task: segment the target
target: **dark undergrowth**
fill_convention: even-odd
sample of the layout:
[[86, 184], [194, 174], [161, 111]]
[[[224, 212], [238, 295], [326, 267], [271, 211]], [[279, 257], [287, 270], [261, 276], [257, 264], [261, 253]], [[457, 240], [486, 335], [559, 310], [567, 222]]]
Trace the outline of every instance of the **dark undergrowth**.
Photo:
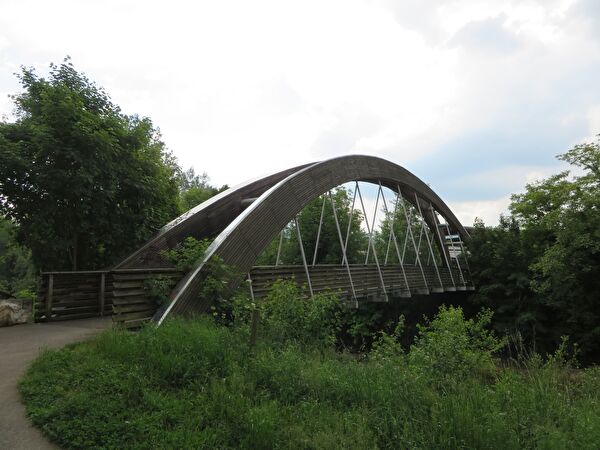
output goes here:
[[[240, 313], [236, 326], [222, 326], [207, 318], [195, 320], [170, 320], [158, 329], [149, 327], [136, 334], [111, 329], [90, 341], [43, 353], [34, 363], [19, 386], [30, 417], [54, 442], [65, 448], [107, 448], [130, 449], [171, 448], [342, 449], [451, 448], [503, 449], [522, 448], [598, 448], [600, 441], [600, 369], [574, 370], [561, 350], [549, 358], [532, 357], [512, 364], [498, 364], [493, 355], [503, 343], [486, 330], [491, 315], [485, 312], [467, 321], [459, 308], [442, 308], [434, 320], [422, 326], [411, 348], [404, 351], [397, 341], [402, 331], [402, 320], [393, 334], [379, 334], [370, 352], [358, 355], [336, 351], [331, 338], [338, 317], [329, 297], [322, 297], [311, 307], [294, 298], [292, 288], [282, 286], [261, 307], [261, 326], [257, 346], [248, 347], [249, 327]], [[293, 311], [296, 322], [286, 325], [288, 311]], [[291, 309], [281, 308], [283, 301], [291, 302]]]

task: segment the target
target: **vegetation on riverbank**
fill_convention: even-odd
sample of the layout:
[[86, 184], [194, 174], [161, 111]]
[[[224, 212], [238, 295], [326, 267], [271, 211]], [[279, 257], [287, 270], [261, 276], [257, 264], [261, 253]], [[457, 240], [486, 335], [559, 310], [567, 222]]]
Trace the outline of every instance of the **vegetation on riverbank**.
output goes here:
[[[595, 448], [600, 439], [600, 369], [575, 370], [562, 348], [548, 358], [533, 355], [500, 364], [494, 355], [505, 344], [488, 330], [491, 313], [485, 311], [471, 321], [464, 318], [461, 308], [441, 308], [435, 319], [423, 325], [410, 348], [402, 348], [397, 340], [402, 331], [402, 319], [391, 334], [377, 333], [372, 350], [357, 355], [334, 348], [342, 320], [333, 296], [322, 296], [315, 303], [302, 300], [288, 284], [280, 284], [262, 305], [236, 305], [234, 323], [224, 327], [207, 318], [192, 321], [172, 320], [157, 329], [149, 327], [136, 334], [111, 329], [91, 341], [44, 353], [32, 366], [20, 386], [31, 420], [63, 448], [359, 448]], [[251, 309], [260, 307], [261, 319], [257, 346], [249, 347]]]

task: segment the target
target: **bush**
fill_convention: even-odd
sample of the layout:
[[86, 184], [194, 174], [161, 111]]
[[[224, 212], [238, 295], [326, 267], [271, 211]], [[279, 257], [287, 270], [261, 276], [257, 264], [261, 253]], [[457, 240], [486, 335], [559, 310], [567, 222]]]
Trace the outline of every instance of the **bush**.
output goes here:
[[15, 298], [19, 299], [23, 299], [35, 301], [37, 299], [37, 295], [33, 290], [29, 289], [22, 289], [15, 293]]
[[504, 345], [504, 341], [498, 339], [486, 328], [491, 322], [492, 314], [490, 310], [485, 310], [477, 315], [475, 319], [465, 320], [462, 309], [460, 308], [441, 306], [437, 316], [431, 321], [418, 326], [418, 334], [408, 356], [410, 365], [413, 369], [426, 375], [429, 379], [436, 380], [444, 384], [451, 381], [459, 382], [476, 374], [492, 375], [494, 371], [493, 354], [501, 349]]
[[159, 275], [146, 279], [144, 282], [143, 287], [148, 297], [156, 302], [159, 307], [169, 302], [169, 296], [172, 289], [173, 281], [169, 276]]
[[[232, 304], [230, 298], [229, 283], [240, 276], [230, 266], [226, 265], [220, 257], [213, 255], [209, 260], [205, 262], [204, 271], [206, 275], [202, 282], [197, 298], [199, 302], [210, 304], [215, 318], [222, 323], [228, 323], [231, 319]], [[180, 245], [173, 249], [162, 253], [175, 268], [183, 273], [187, 273], [204, 260], [206, 252], [212, 241], [207, 239], [199, 240], [188, 236]], [[171, 301], [169, 295], [172, 289], [172, 281], [169, 277], [157, 276], [149, 279], [144, 283], [144, 287], [149, 297], [154, 299], [159, 306]]]
[[340, 301], [334, 294], [319, 293], [310, 298], [306, 298], [299, 287], [294, 282], [278, 280], [271, 288], [266, 298], [258, 304], [261, 316], [261, 329], [271, 342], [278, 345], [286, 345], [290, 343], [321, 348], [332, 347], [336, 340], [336, 336], [340, 326]]

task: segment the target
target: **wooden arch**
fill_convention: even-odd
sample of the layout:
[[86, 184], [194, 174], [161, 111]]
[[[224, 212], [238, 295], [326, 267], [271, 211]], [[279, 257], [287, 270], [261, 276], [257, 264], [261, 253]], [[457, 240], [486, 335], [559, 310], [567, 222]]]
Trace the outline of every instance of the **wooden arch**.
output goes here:
[[[442, 199], [425, 183], [403, 167], [379, 157], [356, 155], [350, 155], [297, 167], [232, 188], [191, 210], [166, 226], [147, 244], [120, 264], [117, 268], [128, 268], [160, 262], [160, 252], [165, 249], [172, 248], [188, 236], [215, 238], [206, 253], [205, 258], [182, 278], [171, 294], [171, 302], [157, 312], [154, 318], [159, 323], [170, 314], [185, 315], [204, 312], [210, 305], [196, 301], [203, 280], [205, 264], [214, 254], [241, 273], [249, 272], [258, 257], [283, 228], [312, 200], [338, 186], [351, 181], [362, 181], [381, 184], [396, 192], [400, 189], [405, 199], [414, 204], [418, 196], [421, 209], [434, 210], [444, 218], [452, 233], [459, 234], [464, 241], [469, 234]], [[424, 219], [432, 230], [439, 226], [435, 214], [424, 214]]]

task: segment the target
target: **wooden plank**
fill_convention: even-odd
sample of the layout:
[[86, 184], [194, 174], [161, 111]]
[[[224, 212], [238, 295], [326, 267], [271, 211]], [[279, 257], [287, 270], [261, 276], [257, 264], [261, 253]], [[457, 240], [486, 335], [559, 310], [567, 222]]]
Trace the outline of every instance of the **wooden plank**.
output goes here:
[[81, 300], [64, 301], [58, 302], [53, 300], [52, 308], [53, 312], [58, 309], [62, 310], [68, 308], [87, 307], [91, 307], [95, 306], [97, 310], [97, 300], [91, 299], [93, 300], [79, 301]]
[[118, 315], [120, 314], [133, 312], [154, 310], [157, 309], [158, 305], [149, 303], [151, 304], [138, 304], [130, 305], [114, 306], [113, 309], [114, 313]]
[[97, 305], [95, 304], [85, 306], [65, 307], [59, 307], [53, 306], [53, 315], [68, 315], [77, 313], [82, 312], [97, 312]]
[[112, 286], [116, 289], [123, 289], [138, 288], [142, 288], [144, 283], [141, 281], [136, 281], [138, 280], [134, 281], [129, 281], [125, 282], [121, 281], [113, 281]]
[[112, 304], [116, 306], [132, 304], [143, 303], [148, 303], [152, 302], [155, 303], [155, 301], [151, 299], [146, 296], [136, 296], [134, 297], [118, 297], [114, 298]]
[[137, 296], [146, 295], [146, 291], [143, 289], [131, 289], [127, 290], [117, 290], [112, 293], [115, 298], [120, 297], [133, 296]]
[[180, 273], [161, 273], [157, 272], [151, 273], [145, 273], [139, 272], [141, 273], [135, 273], [127, 274], [123, 273], [119, 274], [113, 274], [114, 281], [129, 281], [144, 280], [150, 278], [155, 278], [159, 276], [170, 278], [179, 278], [184, 275]]
[[68, 302], [77, 301], [93, 301], [97, 302], [98, 298], [98, 291], [91, 293], [82, 293], [75, 291], [68, 294], [62, 293], [64, 294], [57, 294], [54, 290], [53, 299], [53, 303], [58, 303], [62, 301]]

